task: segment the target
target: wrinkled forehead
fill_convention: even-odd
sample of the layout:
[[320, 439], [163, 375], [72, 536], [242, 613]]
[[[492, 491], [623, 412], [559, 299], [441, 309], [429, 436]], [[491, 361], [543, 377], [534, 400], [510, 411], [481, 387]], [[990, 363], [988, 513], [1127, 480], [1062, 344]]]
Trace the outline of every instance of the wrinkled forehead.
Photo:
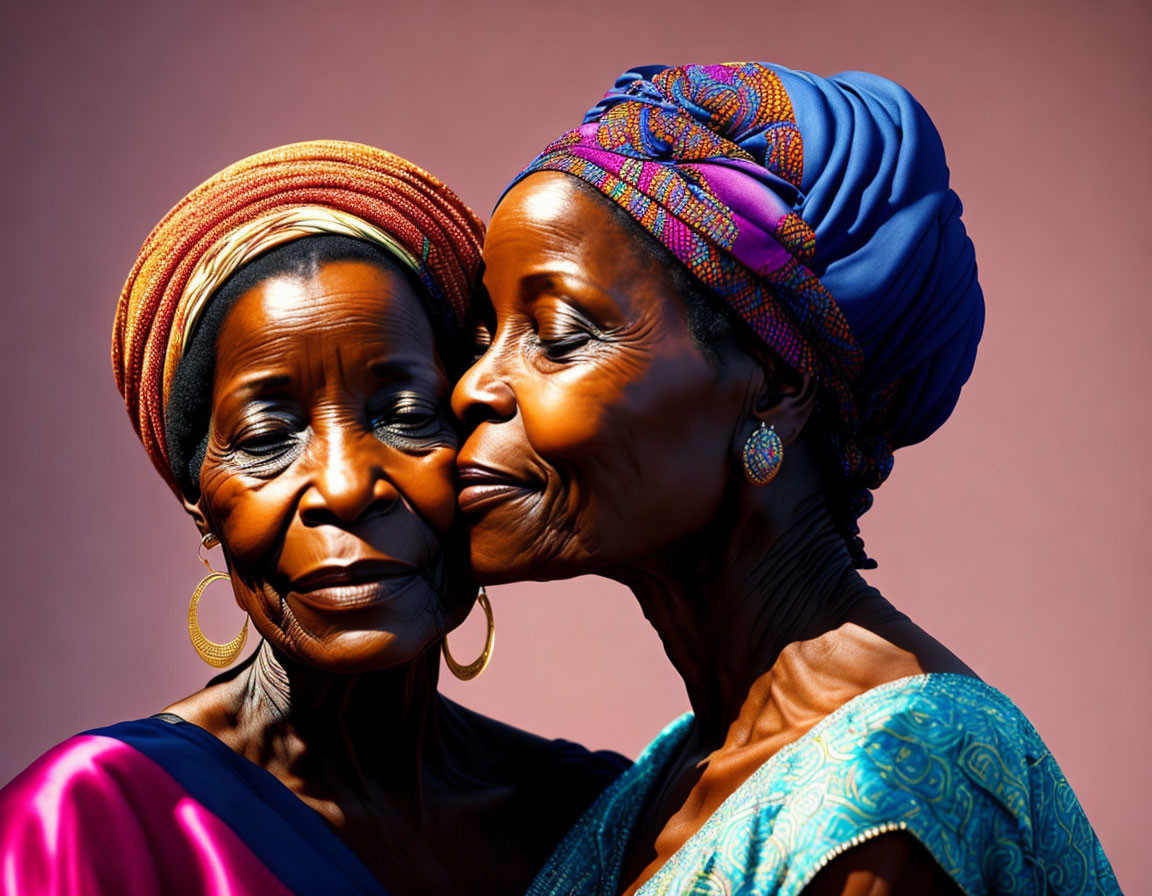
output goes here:
[[503, 274], [509, 269], [520, 275], [556, 272], [573, 276], [629, 282], [650, 277], [666, 280], [668, 255], [659, 252], [659, 246], [626, 212], [585, 182], [563, 172], [541, 171], [530, 174], [509, 189], [494, 212], [485, 243], [486, 282], [491, 288], [492, 274]]
[[354, 370], [384, 367], [441, 370], [433, 328], [426, 311], [405, 276], [367, 261], [335, 261], [323, 263], [312, 273], [278, 273], [259, 282], [240, 295], [225, 316], [216, 344], [218, 384], [247, 370], [273, 366], [287, 372], [302, 366], [351, 366]]

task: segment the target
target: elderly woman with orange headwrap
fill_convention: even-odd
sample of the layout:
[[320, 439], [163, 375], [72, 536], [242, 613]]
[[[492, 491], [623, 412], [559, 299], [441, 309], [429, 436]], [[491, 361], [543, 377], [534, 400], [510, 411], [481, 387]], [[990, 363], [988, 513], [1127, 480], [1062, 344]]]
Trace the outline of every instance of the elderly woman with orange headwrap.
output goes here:
[[[221, 546], [228, 573], [212, 571], [192, 594], [188, 626], [196, 649], [212, 666], [226, 666], [241, 653], [249, 623], [228, 645], [209, 642], [197, 624], [197, 605], [209, 584], [226, 579], [263, 640], [250, 659], [157, 715], [80, 734], [45, 754], [0, 793], [0, 874], [4, 892], [27, 894], [268, 894], [520, 892], [577, 815], [622, 766], [622, 759], [530, 736], [469, 712], [437, 694], [438, 644], [466, 613], [476, 592], [453, 558], [455, 433], [446, 401], [462, 361], [461, 325], [479, 271], [482, 225], [451, 191], [418, 167], [382, 150], [346, 143], [313, 141], [264, 152], [229, 167], [189, 194], [160, 222], [145, 243], [119, 300], [113, 342], [115, 377], [149, 457], [198, 525], [202, 550]], [[476, 674], [490, 654], [491, 637], [480, 660], [470, 666], [448, 665], [463, 678]]]

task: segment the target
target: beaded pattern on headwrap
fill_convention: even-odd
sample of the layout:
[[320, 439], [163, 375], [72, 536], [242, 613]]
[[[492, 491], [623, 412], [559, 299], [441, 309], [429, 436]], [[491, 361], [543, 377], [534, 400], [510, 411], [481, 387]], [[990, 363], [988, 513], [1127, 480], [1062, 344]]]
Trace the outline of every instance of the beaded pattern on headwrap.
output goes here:
[[383, 150], [343, 141], [315, 141], [288, 145], [254, 155], [225, 169], [188, 194], [153, 230], [142, 248], [120, 296], [113, 333], [112, 360], [117, 383], [134, 426], [157, 470], [178, 496], [182, 494], [170, 468], [165, 433], [165, 411], [172, 378], [196, 320], [214, 290], [242, 264], [279, 243], [317, 233], [333, 233], [365, 239], [387, 248], [405, 267], [410, 267], [433, 301], [443, 303], [456, 323], [462, 324], [479, 275], [483, 225], [455, 194], [422, 168]]
[[[630, 213], [649, 232], [662, 242], [703, 284], [735, 310], [770, 348], [795, 370], [819, 377], [825, 403], [834, 403], [825, 416], [837, 425], [832, 437], [842, 479], [848, 485], [839, 517], [847, 539], [864, 560], [855, 520], [872, 503], [868, 489], [878, 487], [891, 469], [891, 447], [881, 432], [860, 438], [858, 398], [852, 387], [864, 357], [843, 314], [819, 278], [805, 266], [816, 250], [813, 229], [781, 198], [758, 193], [755, 220], [736, 220], [739, 180], [747, 169], [778, 180], [782, 196], [799, 195], [803, 174], [803, 147], [790, 99], [775, 71], [751, 63], [663, 69], [648, 80], [639, 78], [618, 86], [585, 118], [585, 124], [554, 141], [516, 179], [541, 170], [563, 171], [584, 180]], [[734, 140], [758, 132], [755, 157]]]

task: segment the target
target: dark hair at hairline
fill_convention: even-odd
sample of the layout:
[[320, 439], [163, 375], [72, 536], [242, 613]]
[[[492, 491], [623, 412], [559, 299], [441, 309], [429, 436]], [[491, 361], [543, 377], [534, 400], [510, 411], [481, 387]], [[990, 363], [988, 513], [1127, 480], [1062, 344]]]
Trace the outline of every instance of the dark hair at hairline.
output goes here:
[[[333, 234], [323, 234], [297, 239], [269, 250], [237, 270], [213, 294], [195, 329], [176, 370], [167, 403], [165, 419], [166, 442], [172, 471], [186, 498], [196, 500], [199, 496], [199, 472], [206, 452], [210, 423], [217, 340], [227, 314], [241, 296], [265, 281], [278, 276], [314, 277], [324, 264], [341, 261], [363, 261], [404, 279], [421, 302], [431, 322], [436, 345], [452, 376], [457, 372], [454, 368], [465, 364], [460, 338], [448, 307], [432, 299], [413, 273], [383, 247], [359, 239]], [[459, 364], [450, 363], [459, 356]]]

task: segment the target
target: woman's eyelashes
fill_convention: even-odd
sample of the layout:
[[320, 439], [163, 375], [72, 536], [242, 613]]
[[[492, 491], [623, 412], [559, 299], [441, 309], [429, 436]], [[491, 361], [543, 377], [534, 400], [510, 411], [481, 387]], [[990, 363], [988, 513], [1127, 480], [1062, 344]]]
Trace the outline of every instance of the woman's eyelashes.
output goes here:
[[237, 450], [254, 458], [270, 458], [286, 450], [291, 445], [293, 433], [287, 431], [281, 427], [273, 428], [258, 428], [251, 432], [243, 434], [236, 443]]
[[[359, 420], [354, 421], [355, 414], [350, 414], [346, 422], [327, 425], [350, 426], [364, 431], [365, 425], [381, 442], [403, 450], [422, 450], [442, 444], [456, 444], [456, 434], [443, 401], [434, 396], [408, 391], [385, 394], [366, 404]], [[275, 475], [290, 466], [318, 435], [304, 418], [293, 415], [278, 414], [260, 416], [241, 423], [227, 440], [223, 452], [235, 467], [246, 474], [264, 476]]]
[[580, 356], [581, 350], [602, 339], [604, 334], [594, 323], [578, 310], [567, 304], [551, 304], [539, 309], [536, 314], [534, 332], [537, 345], [549, 361], [560, 362], [574, 360]]
[[303, 422], [287, 416], [276, 415], [262, 417], [240, 427], [228, 441], [227, 453], [235, 465], [245, 472], [254, 475], [273, 475], [289, 465], [300, 453], [306, 438], [306, 426]]
[[377, 407], [369, 416], [370, 425], [381, 440], [390, 443], [405, 443], [409, 444], [454, 441], [455, 436], [443, 403], [429, 396], [408, 392], [390, 396], [388, 401], [381, 407]]
[[585, 332], [575, 332], [554, 338], [547, 338], [543, 336], [537, 337], [540, 348], [549, 359], [556, 361], [560, 361], [568, 359], [591, 342], [593, 338], [592, 334]]

